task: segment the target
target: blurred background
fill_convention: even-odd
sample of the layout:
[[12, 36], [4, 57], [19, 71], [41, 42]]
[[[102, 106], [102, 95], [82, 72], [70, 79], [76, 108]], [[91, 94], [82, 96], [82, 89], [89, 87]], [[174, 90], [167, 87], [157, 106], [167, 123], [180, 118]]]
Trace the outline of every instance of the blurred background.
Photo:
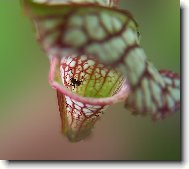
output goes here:
[[[6, 0], [1, 0], [0, 3], [0, 100], [0, 159], [9, 160], [181, 160], [181, 150], [180, 111], [169, 118], [155, 123], [151, 121], [150, 117], [136, 117], [131, 115], [124, 107], [123, 103], [117, 104], [108, 109], [101, 120], [97, 122], [91, 137], [83, 141], [76, 143], [71, 143], [61, 134], [60, 125], [60, 119], [57, 105], [56, 92], [49, 86], [48, 79], [49, 63], [47, 58], [38, 45], [35, 39], [34, 31], [30, 22], [21, 9], [19, 0], [10, 1]], [[168, 1], [162, 0], [122, 0], [120, 6], [122, 8], [130, 11], [139, 24], [141, 36], [141, 42], [150, 60], [156, 65], [158, 69], [168, 69], [180, 73], [180, 2], [177, 0]]]

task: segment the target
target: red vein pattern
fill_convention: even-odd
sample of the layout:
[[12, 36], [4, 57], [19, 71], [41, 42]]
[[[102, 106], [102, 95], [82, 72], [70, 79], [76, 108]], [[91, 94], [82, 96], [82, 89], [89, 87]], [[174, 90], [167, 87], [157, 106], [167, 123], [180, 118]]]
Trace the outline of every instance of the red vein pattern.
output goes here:
[[83, 3], [81, 4], [86, 3], [90, 3], [97, 4], [102, 6], [106, 6], [113, 7], [118, 6], [119, 2], [119, 0], [34, 0], [35, 2], [44, 4], [48, 5], [59, 4], [66, 4]]
[[124, 77], [118, 72], [114, 70], [111, 70], [107, 68], [92, 57], [88, 57], [84, 55], [85, 56], [76, 56], [78, 57], [71, 56], [62, 58], [61, 63], [60, 71], [63, 85], [73, 92], [78, 94], [79, 95], [87, 97], [101, 98], [111, 96], [114, 91], [121, 86], [124, 80]]
[[[62, 119], [64, 119], [63, 126], [65, 133], [72, 141], [81, 139], [88, 135], [96, 120], [89, 120], [90, 111], [94, 117], [103, 110], [105, 105], [113, 104], [112, 98], [120, 98], [118, 101], [125, 99], [125, 106], [134, 114], [143, 114], [150, 113], [154, 120], [162, 119], [179, 110], [180, 106], [180, 79], [178, 75], [170, 71], [158, 71], [153, 64], [149, 62], [143, 49], [141, 48], [138, 35], [138, 26], [132, 15], [128, 11], [124, 11], [117, 8], [119, 0], [85, 0], [81, 1], [75, 0], [41, 0], [27, 0], [23, 0], [26, 12], [30, 16], [34, 23], [37, 31], [37, 37], [44, 51], [48, 54], [52, 68], [53, 60], [59, 59], [60, 65], [56, 70], [51, 69], [50, 73], [51, 85], [58, 90], [59, 105]], [[98, 100], [94, 102], [82, 98], [94, 98]], [[52, 72], [57, 73], [58, 80], [53, 78]], [[126, 99], [128, 87], [130, 91], [129, 97]], [[103, 99], [109, 96], [108, 101]], [[89, 62], [94, 62], [94, 64], [89, 64]], [[94, 108], [95, 105], [100, 107]], [[113, 76], [112, 72], [116, 73]], [[118, 84], [120, 81], [120, 87]]]
[[131, 93], [126, 101], [126, 108], [130, 109], [133, 114], [140, 114], [144, 115], [149, 112], [152, 114], [152, 119], [155, 120], [163, 119], [168, 116], [173, 112], [177, 112], [179, 110], [180, 106], [180, 79], [178, 75], [170, 71], [165, 70], [161, 71], [158, 72], [150, 63], [147, 63], [145, 69], [145, 70], [137, 82], [132, 88], [132, 89]]
[[74, 142], [79, 141], [88, 136], [91, 132], [91, 130], [96, 122], [96, 121], [100, 119], [100, 117], [105, 109], [106, 109], [106, 106], [96, 106], [83, 103], [77, 101], [72, 99], [67, 96], [65, 96], [61, 93], [57, 91], [57, 93], [59, 104], [59, 110], [61, 115], [62, 123], [62, 130], [64, 134], [68, 137], [70, 141]]
[[[125, 80], [118, 71], [108, 69], [105, 67], [92, 57], [80, 56], [77, 57], [71, 56], [62, 58], [60, 68], [60, 75], [62, 80], [62, 84], [69, 90], [79, 95], [86, 97], [101, 98], [105, 97], [109, 97], [115, 94], [119, 91]], [[58, 97], [59, 109], [61, 114], [62, 124], [62, 129], [64, 134], [68, 137], [70, 141], [78, 141], [89, 134], [93, 127], [96, 121], [100, 119], [100, 116], [109, 104], [97, 104], [93, 105], [73, 99], [72, 97], [67, 95], [65, 96], [60, 92], [58, 92]]]

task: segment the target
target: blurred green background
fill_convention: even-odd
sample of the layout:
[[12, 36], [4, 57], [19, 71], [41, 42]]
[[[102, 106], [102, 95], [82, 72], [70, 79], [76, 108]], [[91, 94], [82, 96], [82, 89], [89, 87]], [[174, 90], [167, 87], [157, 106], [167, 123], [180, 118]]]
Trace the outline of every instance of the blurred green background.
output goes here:
[[[86, 140], [78, 143], [69, 143], [66, 138], [61, 135], [60, 130], [60, 121], [55, 92], [48, 84], [48, 77], [49, 63], [47, 58], [38, 45], [35, 38], [31, 23], [23, 13], [18, 0], [1, 0], [0, 3], [0, 100], [0, 159], [9, 160], [84, 160], [181, 160], [180, 119], [180, 114], [179, 112], [169, 118], [154, 124], [149, 117], [136, 117], [132, 115], [124, 109], [123, 103], [117, 104], [108, 109], [102, 119], [96, 125], [92, 136]], [[161, 0], [121, 0], [120, 7], [128, 10], [133, 14], [139, 25], [142, 38], [141, 42], [150, 60], [160, 69], [169, 69], [179, 73], [180, 67], [180, 1], [176, 0], [167, 1]]]

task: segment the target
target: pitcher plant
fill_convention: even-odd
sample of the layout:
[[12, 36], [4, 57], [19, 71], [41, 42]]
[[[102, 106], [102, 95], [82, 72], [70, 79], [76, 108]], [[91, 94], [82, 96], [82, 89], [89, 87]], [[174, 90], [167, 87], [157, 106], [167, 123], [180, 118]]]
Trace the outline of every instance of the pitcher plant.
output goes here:
[[163, 119], [173, 113], [178, 111], [180, 107], [180, 78], [177, 74], [167, 70], [162, 70], [158, 71], [152, 63], [148, 61], [145, 53], [140, 44], [140, 35], [137, 23], [129, 11], [118, 9], [119, 0], [21, 0], [25, 12], [32, 21], [35, 27], [37, 40], [48, 57], [50, 62], [50, 66], [49, 81], [52, 87], [57, 91], [57, 95], [62, 127], [62, 131], [72, 143], [85, 139], [91, 132], [96, 122], [100, 119], [102, 114], [109, 106], [118, 102], [124, 102], [127, 109], [134, 114], [150, 114], [153, 120]]

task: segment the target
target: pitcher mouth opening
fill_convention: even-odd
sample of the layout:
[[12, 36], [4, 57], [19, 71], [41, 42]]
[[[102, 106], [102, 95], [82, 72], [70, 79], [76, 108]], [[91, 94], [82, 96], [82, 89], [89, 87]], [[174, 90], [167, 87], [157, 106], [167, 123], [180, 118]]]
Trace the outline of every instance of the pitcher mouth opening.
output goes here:
[[112, 104], [125, 100], [129, 94], [130, 89], [126, 78], [123, 78], [122, 83], [117, 90], [112, 96], [104, 97], [93, 97], [83, 96], [79, 94], [69, 90], [68, 89], [62, 82], [61, 74], [60, 71], [61, 61], [59, 57], [53, 56], [51, 59], [51, 63], [49, 77], [49, 81], [52, 87], [57, 90], [61, 93], [73, 99], [73, 100], [81, 102], [92, 105], [108, 105]]

